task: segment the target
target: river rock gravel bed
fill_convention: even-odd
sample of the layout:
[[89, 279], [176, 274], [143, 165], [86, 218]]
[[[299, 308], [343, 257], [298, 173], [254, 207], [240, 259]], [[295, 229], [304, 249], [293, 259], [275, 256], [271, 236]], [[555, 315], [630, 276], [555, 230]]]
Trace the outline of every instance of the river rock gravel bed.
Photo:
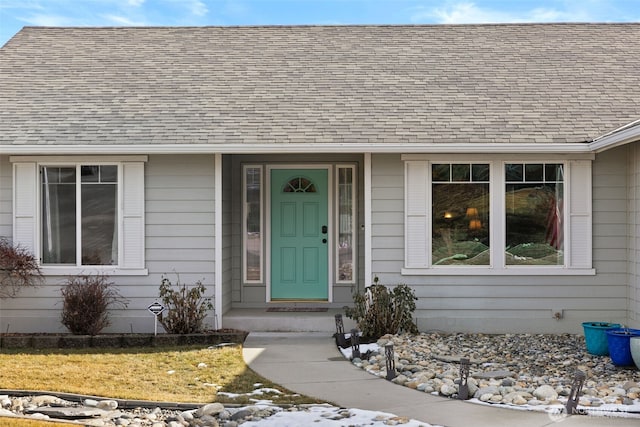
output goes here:
[[391, 380], [398, 384], [428, 393], [457, 398], [461, 358], [470, 358], [470, 371], [468, 381], [469, 395], [481, 402], [513, 406], [542, 407], [551, 408], [566, 404], [577, 369], [583, 371], [586, 375], [578, 407], [592, 408], [616, 406], [613, 412], [624, 412], [628, 414], [640, 414], [640, 371], [634, 367], [622, 368], [614, 366], [608, 356], [594, 356], [587, 352], [583, 336], [567, 334], [506, 334], [502, 335], [424, 333], [416, 335], [385, 335], [370, 350], [362, 359], [356, 358], [353, 363], [375, 375], [386, 377], [385, 345], [393, 343], [397, 377]]
[[76, 402], [64, 399], [54, 395], [40, 395], [22, 396], [0, 395], [0, 420], [4, 417], [18, 417], [33, 420], [56, 421], [91, 427], [237, 427], [241, 425], [270, 427], [315, 425], [321, 426], [379, 427], [401, 425], [408, 427], [429, 427], [428, 424], [385, 413], [335, 407], [328, 404], [319, 404], [276, 406], [266, 401], [245, 406], [214, 403], [199, 405], [177, 404], [180, 408], [173, 407], [169, 404], [158, 406], [120, 407], [117, 400], [86, 398]]

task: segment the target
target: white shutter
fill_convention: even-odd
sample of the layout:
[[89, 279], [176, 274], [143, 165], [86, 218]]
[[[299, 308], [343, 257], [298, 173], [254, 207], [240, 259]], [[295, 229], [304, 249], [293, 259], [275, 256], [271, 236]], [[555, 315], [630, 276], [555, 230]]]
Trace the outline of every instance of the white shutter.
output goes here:
[[37, 176], [38, 178], [36, 163], [32, 162], [14, 163], [14, 176], [13, 191], [14, 205], [13, 242], [34, 253], [37, 250], [35, 245], [37, 232], [36, 226], [37, 222], [36, 212], [37, 208]]
[[122, 195], [122, 255], [120, 265], [121, 269], [140, 269], [144, 268], [145, 260], [145, 234], [144, 211], [144, 163], [140, 162], [125, 162], [121, 165], [123, 170]]
[[428, 267], [429, 242], [428, 235], [429, 226], [428, 222], [429, 218], [428, 214], [429, 210], [428, 201], [428, 167], [429, 165], [427, 161], [405, 161], [405, 263], [407, 268], [423, 268]]
[[565, 244], [568, 250], [568, 254], [569, 258], [567, 263], [569, 268], [592, 268], [592, 194], [591, 161], [588, 160], [584, 161], [569, 161], [568, 179], [564, 180], [568, 183], [569, 196], [567, 217], [568, 221], [567, 229], [568, 233], [568, 238]]

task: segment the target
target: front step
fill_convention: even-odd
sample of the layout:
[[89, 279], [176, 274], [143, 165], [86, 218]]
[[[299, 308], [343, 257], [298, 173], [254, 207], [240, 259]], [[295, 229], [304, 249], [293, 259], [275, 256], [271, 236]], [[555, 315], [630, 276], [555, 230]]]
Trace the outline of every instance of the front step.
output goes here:
[[336, 314], [343, 314], [343, 321], [345, 332], [349, 332], [351, 328], [355, 328], [355, 322], [351, 319], [345, 317], [342, 309], [329, 309], [325, 312], [267, 312], [265, 308], [253, 308], [251, 309], [233, 309], [229, 311], [222, 316], [222, 322], [223, 328], [230, 328], [256, 332], [325, 332], [331, 335], [336, 332], [335, 317]]

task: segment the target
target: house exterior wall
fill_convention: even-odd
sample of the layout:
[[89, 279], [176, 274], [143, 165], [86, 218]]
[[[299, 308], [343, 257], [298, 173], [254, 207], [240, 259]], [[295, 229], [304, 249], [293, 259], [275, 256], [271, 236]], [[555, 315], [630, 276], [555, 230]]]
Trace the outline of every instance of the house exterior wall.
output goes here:
[[[586, 318], [582, 321], [596, 320], [611, 321], [628, 324], [627, 302], [629, 281], [627, 260], [628, 248], [628, 189], [629, 185], [627, 159], [629, 146], [624, 146], [598, 154], [593, 164], [593, 260], [597, 273], [592, 283], [586, 283], [584, 294], [595, 304], [590, 313], [591, 318]], [[620, 314], [616, 315], [607, 307], [612, 303], [617, 300], [616, 309]], [[602, 307], [597, 303], [599, 299], [602, 303]]]
[[[597, 156], [593, 164], [593, 243], [593, 265], [597, 275], [528, 276], [516, 275], [401, 275], [404, 262], [404, 166], [400, 155], [372, 155], [372, 272], [379, 277], [381, 283], [388, 285], [404, 283], [412, 286], [418, 298], [416, 316], [420, 330], [425, 331], [432, 330], [482, 332], [579, 332], [583, 321], [613, 321], [625, 323], [627, 316], [627, 279], [625, 262], [626, 232], [626, 163], [624, 150], [614, 150]], [[560, 310], [563, 316], [561, 320], [554, 319], [553, 314]]]
[[[401, 275], [404, 263], [404, 165], [400, 155], [372, 155], [371, 247], [372, 271], [386, 285], [405, 283], [411, 285], [419, 298], [416, 316], [421, 330], [496, 332], [579, 332], [582, 321], [613, 321], [640, 327], [640, 251], [640, 150], [634, 144], [599, 153], [593, 163], [593, 266], [597, 272], [595, 276], [497, 276]], [[153, 332], [153, 317], [145, 308], [157, 298], [161, 276], [166, 273], [174, 283], [178, 272], [181, 282], [191, 283], [202, 279], [209, 297], [214, 295], [215, 260], [215, 163], [213, 155], [150, 155], [145, 166], [146, 276], [112, 275], [111, 279], [129, 303], [127, 310], [112, 310], [113, 325], [104, 332]], [[282, 163], [282, 156], [247, 155], [243, 156], [223, 156], [223, 291], [223, 313], [233, 307], [264, 307], [265, 285], [242, 284], [241, 264], [241, 163]], [[18, 298], [0, 300], [0, 332], [65, 332], [59, 320], [61, 307], [60, 289], [66, 277], [48, 276], [44, 287], [25, 290]], [[0, 156], [0, 236], [12, 237], [12, 167], [7, 156]], [[323, 156], [297, 155], [285, 159], [293, 164], [308, 161], [323, 163], [355, 161], [358, 165], [359, 206], [363, 207], [362, 174], [362, 158], [358, 155], [337, 155]], [[334, 288], [334, 306], [340, 307], [350, 302], [354, 286], [337, 284]], [[361, 230], [358, 236], [358, 289], [363, 287], [364, 255], [363, 238]], [[559, 309], [564, 317], [556, 321], [552, 316]], [[364, 222], [360, 207], [359, 224]], [[206, 320], [213, 326], [213, 315]]]
[[628, 192], [628, 237], [629, 241], [627, 254], [629, 281], [629, 326], [635, 328], [640, 328], [640, 147], [637, 142], [628, 147], [628, 175], [629, 179]]
[[[214, 210], [214, 155], [150, 155], [145, 166], [145, 207], [146, 229], [145, 247], [147, 275], [134, 276], [112, 275], [110, 279], [129, 302], [127, 309], [111, 309], [112, 325], [103, 332], [154, 332], [154, 317], [147, 310], [148, 305], [158, 298], [158, 290], [162, 275], [166, 274], [174, 284], [178, 275], [181, 283], [193, 284], [196, 280], [202, 280], [206, 287], [207, 296], [213, 296], [215, 267]], [[67, 332], [60, 322], [61, 304], [60, 289], [66, 278], [62, 276], [48, 276], [45, 285], [38, 288], [25, 290], [17, 298], [0, 300], [0, 330], [12, 332]], [[7, 205], [11, 206], [11, 168], [7, 158], [0, 157], [0, 229], [6, 236], [11, 229], [11, 214], [6, 214]], [[211, 312], [205, 321], [214, 322]]]

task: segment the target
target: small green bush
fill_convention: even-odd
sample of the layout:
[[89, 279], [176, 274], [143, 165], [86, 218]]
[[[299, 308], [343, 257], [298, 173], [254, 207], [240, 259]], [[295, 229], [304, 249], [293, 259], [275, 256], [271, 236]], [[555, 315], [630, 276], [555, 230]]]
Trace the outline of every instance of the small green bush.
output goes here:
[[345, 307], [345, 315], [355, 321], [363, 336], [376, 339], [386, 334], [394, 334], [405, 332], [414, 334], [419, 332], [417, 326], [413, 320], [413, 313], [416, 308], [415, 302], [417, 298], [413, 290], [405, 284], [399, 284], [390, 290], [384, 285], [378, 283], [378, 278], [376, 277], [373, 285], [367, 288], [364, 293], [354, 293], [354, 307]]
[[206, 290], [201, 280], [195, 282], [194, 286], [189, 288], [186, 284], [180, 283], [179, 275], [174, 285], [166, 276], [163, 276], [160, 287], [160, 297], [164, 305], [168, 310], [167, 314], [161, 313], [157, 318], [167, 333], [178, 334], [198, 333], [203, 331], [204, 327], [204, 320], [207, 314], [207, 310], [213, 309], [211, 299], [203, 296]]
[[106, 275], [99, 274], [97, 275], [84, 275], [70, 276], [61, 291], [63, 299], [62, 323], [72, 334], [81, 335], [97, 335], [105, 328], [111, 324], [108, 309], [113, 305], [125, 308], [129, 302], [120, 295]]

